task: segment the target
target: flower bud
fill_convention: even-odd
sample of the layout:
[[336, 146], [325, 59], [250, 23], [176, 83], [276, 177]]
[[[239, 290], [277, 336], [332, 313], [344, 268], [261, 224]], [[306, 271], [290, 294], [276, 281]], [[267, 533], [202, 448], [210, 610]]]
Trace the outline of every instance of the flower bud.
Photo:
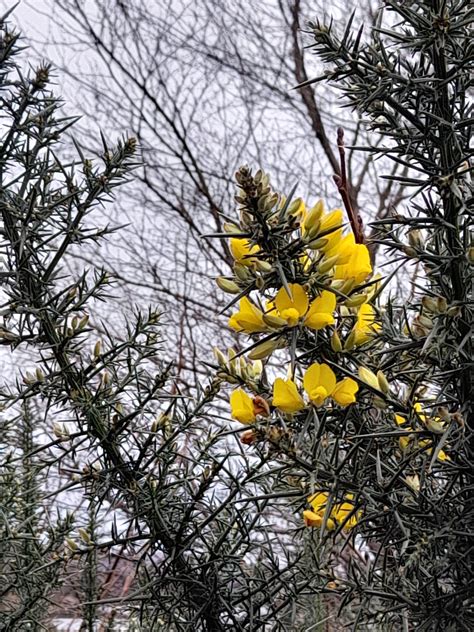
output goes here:
[[373, 389], [380, 390], [379, 382], [377, 376], [370, 370], [364, 367], [359, 367], [358, 372], [359, 378], [368, 385], [372, 387]]
[[472, 265], [474, 265], [474, 247], [470, 247], [467, 252], [467, 256], [468, 262]]
[[251, 368], [254, 379], [258, 380], [262, 374], [263, 370], [263, 364], [261, 360], [256, 360], [252, 363]]
[[78, 328], [80, 330], [84, 329], [87, 325], [89, 321], [89, 315], [87, 314], [79, 321]]
[[93, 354], [95, 358], [98, 358], [100, 356], [101, 350], [101, 341], [99, 340], [95, 343]]
[[451, 419], [451, 415], [448, 409], [444, 406], [439, 406], [436, 410], [437, 415], [445, 422], [449, 423]]
[[418, 249], [422, 249], [424, 245], [424, 241], [422, 231], [418, 229], [413, 229], [407, 232], [408, 241], [411, 247]]
[[344, 350], [346, 351], [350, 351], [355, 347], [356, 341], [356, 333], [355, 331], [351, 331], [349, 335], [346, 339], [344, 343]]
[[55, 436], [59, 439], [63, 439], [67, 437], [68, 435], [63, 426], [55, 422], [54, 424], [53, 422], [53, 432]]
[[291, 216], [300, 217], [304, 211], [305, 206], [304, 201], [300, 198], [296, 198], [289, 206], [287, 210], [287, 217], [293, 217]]
[[447, 311], [448, 305], [447, 301], [445, 297], [437, 297], [437, 308], [439, 313], [444, 313]]
[[214, 355], [220, 367], [225, 368], [227, 367], [227, 360], [223, 352], [216, 347], [214, 347], [213, 350]]
[[287, 321], [277, 316], [271, 315], [273, 314], [267, 313], [269, 314], [263, 314], [262, 318], [265, 323], [266, 324], [273, 328], [279, 328], [287, 325]]
[[320, 229], [320, 220], [315, 220], [311, 223], [308, 216], [307, 216], [304, 224], [302, 237], [305, 242], [309, 242], [317, 237], [318, 233]]
[[248, 355], [249, 358], [253, 360], [262, 359], [268, 357], [275, 350], [279, 347], [280, 343], [280, 338], [268, 340], [256, 346]]
[[310, 241], [306, 246], [312, 250], [318, 250], [326, 246], [329, 241], [327, 238], [320, 238], [313, 241]]
[[456, 305], [449, 307], [446, 313], [447, 313], [447, 315], [453, 318], [459, 317], [461, 314], [461, 307], [457, 305]]
[[81, 539], [84, 543], [88, 545], [92, 544], [92, 540], [89, 533], [86, 529], [82, 528], [78, 528], [78, 533]]
[[237, 294], [241, 292], [241, 288], [234, 281], [222, 276], [216, 278], [216, 282], [220, 289], [227, 293], [232, 294]]
[[268, 273], [272, 271], [273, 267], [271, 263], [267, 261], [263, 260], [257, 259], [255, 263], [255, 266], [257, 270], [263, 273]]
[[78, 546], [77, 544], [72, 538], [66, 537], [65, 540], [68, 547], [71, 551], [77, 551], [79, 547]]
[[317, 269], [320, 274], [324, 274], [332, 269], [336, 264], [339, 258], [339, 255], [335, 255], [324, 260], [318, 265]]
[[437, 301], [435, 298], [427, 296], [423, 296], [422, 301], [422, 305], [424, 309], [433, 313], [437, 313], [438, 311], [438, 306]]
[[355, 279], [351, 278], [352, 279], [347, 279], [341, 286], [339, 290], [341, 293], [346, 295], [354, 288], [355, 284]]
[[368, 295], [367, 293], [363, 293], [359, 294], [356, 294], [348, 298], [345, 302], [346, 307], [356, 307], [361, 305], [367, 301]]
[[408, 246], [404, 246], [402, 250], [408, 257], [412, 257], [412, 258], [417, 256], [417, 252], [416, 249], [413, 248]]
[[30, 385], [36, 383], [37, 381], [36, 375], [33, 374], [28, 371], [26, 371], [24, 376], [23, 377], [23, 383], [27, 385]]
[[248, 267], [242, 265], [238, 263], [235, 263], [233, 267], [234, 272], [238, 279], [245, 282], [249, 282], [249, 281], [253, 280], [253, 275], [249, 272]]
[[239, 234], [242, 232], [239, 226], [233, 223], [227, 222], [223, 223], [223, 228], [224, 232], [231, 234]]
[[216, 376], [217, 378], [230, 384], [239, 384], [239, 380], [235, 377], [231, 376], [228, 372], [224, 371], [217, 371]]
[[336, 352], [341, 352], [342, 350], [342, 344], [339, 336], [336, 331], [334, 331], [331, 337], [330, 342], [332, 350]]
[[433, 323], [432, 319], [424, 315], [419, 315], [418, 318], [418, 323], [423, 327], [429, 330], [432, 329], [434, 323]]
[[380, 370], [377, 373], [377, 379], [379, 386], [379, 388], [383, 393], [388, 394], [390, 391], [390, 386], [388, 381], [384, 373]]

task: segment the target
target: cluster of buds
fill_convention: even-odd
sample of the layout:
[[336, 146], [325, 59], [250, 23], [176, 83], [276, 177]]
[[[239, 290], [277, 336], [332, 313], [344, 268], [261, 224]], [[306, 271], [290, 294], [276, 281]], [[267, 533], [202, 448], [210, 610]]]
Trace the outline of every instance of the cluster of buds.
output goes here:
[[414, 317], [411, 326], [411, 330], [414, 336], [417, 338], [428, 336], [434, 325], [434, 318], [446, 314], [451, 317], [455, 315], [456, 308], [450, 308], [445, 297], [439, 296], [423, 296], [421, 301], [422, 309], [420, 313]]
[[27, 385], [31, 385], [43, 382], [45, 378], [44, 374], [38, 366], [33, 373], [28, 371], [26, 371], [23, 377], [23, 383]]
[[384, 373], [380, 370], [376, 373], [365, 367], [361, 366], [358, 370], [359, 379], [367, 385], [373, 390], [373, 398], [372, 402], [375, 407], [381, 410], [385, 410], [387, 407], [386, 398], [390, 393], [390, 385]]
[[235, 197], [237, 203], [241, 226], [245, 228], [253, 227], [255, 211], [259, 212], [264, 216], [269, 214], [278, 202], [279, 198], [278, 194], [272, 191], [269, 176], [259, 169], [253, 177], [249, 167], [243, 166], [235, 173], [235, 178], [239, 188]]
[[261, 378], [263, 370], [263, 365], [261, 361], [257, 359], [249, 363], [243, 356], [238, 356], [234, 349], [230, 348], [227, 352], [227, 357], [219, 348], [214, 348], [214, 354], [219, 366], [217, 377], [226, 382], [233, 384], [249, 383], [258, 384]]

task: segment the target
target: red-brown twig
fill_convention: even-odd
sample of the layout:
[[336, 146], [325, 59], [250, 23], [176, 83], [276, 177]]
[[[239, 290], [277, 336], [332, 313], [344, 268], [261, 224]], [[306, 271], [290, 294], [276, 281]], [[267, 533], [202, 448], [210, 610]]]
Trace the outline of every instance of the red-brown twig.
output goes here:
[[362, 218], [353, 208], [350, 197], [350, 184], [347, 179], [344, 140], [344, 131], [340, 126], [337, 130], [337, 144], [339, 152], [340, 162], [340, 175], [336, 174], [333, 177], [344, 204], [355, 238], [355, 242], [360, 244], [364, 243], [364, 235]]

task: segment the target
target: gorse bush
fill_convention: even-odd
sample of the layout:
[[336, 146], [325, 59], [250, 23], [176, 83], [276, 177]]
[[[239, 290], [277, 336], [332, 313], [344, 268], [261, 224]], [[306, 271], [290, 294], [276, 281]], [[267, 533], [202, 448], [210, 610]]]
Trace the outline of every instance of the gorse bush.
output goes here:
[[[365, 39], [348, 26], [343, 35], [318, 22], [310, 25], [314, 51], [327, 66], [318, 80], [339, 85], [346, 103], [363, 114], [374, 135], [374, 146], [357, 148], [393, 160], [406, 169], [397, 181], [414, 194], [404, 208], [391, 209], [375, 226], [373, 241], [355, 209], [345, 167], [343, 130], [337, 138], [341, 166], [335, 180], [344, 208], [328, 209], [318, 195], [310, 202], [275, 189], [265, 171], [242, 167], [237, 171], [237, 215], [225, 217], [224, 232], [214, 236], [228, 241], [233, 273], [217, 278], [218, 286], [231, 296], [229, 326], [246, 348], [216, 352], [208, 384], [186, 394], [173, 381], [173, 364], [163, 357], [159, 309], [136, 304], [111, 323], [100, 320], [100, 304], [114, 305], [109, 274], [102, 268], [82, 269], [73, 257], [114, 230], [100, 226], [100, 211], [139, 163], [137, 141], [127, 137], [112, 147], [103, 136], [99, 159], [87, 159], [77, 139], [72, 160], [62, 160], [62, 146], [76, 121], [61, 114], [61, 103], [51, 92], [48, 65], [22, 73], [19, 38], [2, 18], [0, 45], [0, 191], [2, 286], [0, 341], [12, 368], [1, 386], [1, 627], [7, 630], [54, 629], [54, 619], [65, 614], [79, 618], [83, 629], [192, 631], [333, 629], [338, 622], [356, 630], [471, 630], [474, 626], [469, 548], [472, 534], [472, 283], [474, 258], [470, 232], [472, 202], [470, 128], [467, 94], [472, 47], [468, 34], [473, 12], [466, 2], [419, 2], [408, 6], [402, 1], [385, 1], [376, 29]], [[387, 275], [380, 259], [374, 264], [374, 244], [381, 246], [399, 270]], [[403, 297], [393, 293], [391, 280], [402, 273]], [[67, 613], [60, 605], [75, 595]]]
[[[467, 561], [472, 520], [472, 296], [473, 262], [470, 223], [472, 205], [470, 126], [466, 96], [472, 45], [468, 34], [473, 10], [464, 2], [419, 2], [409, 8], [404, 2], [385, 2], [385, 8], [392, 11], [390, 26], [383, 26], [384, 13], [367, 43], [348, 26], [342, 36], [320, 23], [311, 25], [315, 51], [329, 67], [317, 81], [330, 80], [340, 87], [348, 103], [367, 115], [367, 125], [383, 136], [381, 145], [359, 149], [390, 157], [408, 168], [408, 175], [398, 179], [415, 190], [405, 215], [399, 208], [378, 224], [376, 239], [404, 268], [408, 302], [390, 295], [390, 276], [374, 273], [361, 221], [352, 209], [343, 161], [336, 181], [346, 210], [325, 210], [322, 200], [312, 205], [274, 191], [267, 174], [244, 167], [236, 173], [238, 216], [225, 226], [234, 261], [233, 276], [218, 279], [219, 287], [236, 296], [229, 306], [238, 305], [229, 320], [230, 327], [252, 338], [243, 353], [226, 355], [217, 351], [221, 378], [235, 385], [229, 399], [232, 416], [242, 424], [253, 424], [240, 438], [256, 453], [273, 453], [289, 490], [300, 490], [302, 517], [319, 560], [320, 589], [338, 597], [341, 609], [352, 603], [354, 626], [374, 623], [376, 629], [471, 630], [474, 624], [472, 605], [472, 569]], [[245, 364], [243, 354], [254, 360], [268, 359], [268, 367]], [[352, 544], [352, 553], [343, 565], [337, 554]], [[337, 141], [344, 161], [342, 130]]]

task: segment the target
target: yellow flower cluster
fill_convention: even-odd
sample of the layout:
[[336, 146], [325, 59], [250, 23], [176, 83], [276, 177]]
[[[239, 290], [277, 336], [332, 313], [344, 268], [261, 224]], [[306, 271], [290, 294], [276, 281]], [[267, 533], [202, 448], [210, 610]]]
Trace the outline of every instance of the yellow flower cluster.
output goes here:
[[258, 308], [246, 297], [241, 298], [239, 305], [239, 311], [233, 314], [229, 320], [229, 326], [237, 331], [252, 334], [285, 327], [294, 327], [300, 323], [307, 327], [317, 330], [335, 322], [333, 314], [336, 308], [336, 297], [334, 293], [325, 290], [310, 303], [306, 292], [300, 284], [289, 284], [290, 293], [283, 287], [278, 291], [273, 302], [267, 304], [268, 309], [264, 312]]
[[[220, 277], [219, 287], [232, 294], [241, 294], [237, 310], [229, 317], [229, 327], [235, 331], [253, 336], [257, 339], [248, 355], [249, 359], [266, 358], [277, 349], [288, 346], [300, 336], [331, 346], [328, 361], [335, 353], [352, 350], [372, 340], [381, 329], [375, 309], [370, 302], [376, 286], [362, 286], [373, 273], [369, 251], [365, 245], [356, 243], [353, 233], [345, 229], [342, 210], [325, 211], [322, 200], [307, 210], [304, 200], [298, 199], [289, 204], [283, 198], [275, 211], [264, 211], [261, 218], [267, 227], [262, 235], [260, 222], [252, 222], [252, 208], [241, 213], [241, 226], [230, 225], [230, 251], [234, 260], [234, 278]], [[263, 417], [269, 418], [264, 428], [272, 428], [271, 413], [276, 410], [286, 416], [285, 422], [291, 429], [292, 417], [309, 407], [346, 407], [356, 402], [360, 383], [351, 377], [337, 376], [340, 372], [336, 365], [331, 366], [326, 362], [312, 362], [308, 367], [292, 366], [291, 377], [276, 377], [269, 386], [265, 380], [258, 385], [232, 375], [241, 385], [230, 394], [231, 416], [241, 424], [253, 424]], [[326, 527], [330, 530], [342, 524], [344, 529], [354, 528], [358, 518], [351, 496], [346, 496], [343, 501], [334, 504], [326, 518]], [[322, 525], [329, 494], [324, 492], [309, 499], [312, 509], [305, 512], [305, 523], [310, 526]], [[244, 443], [250, 443], [260, 429], [247, 430]], [[248, 238], [236, 236], [238, 232], [253, 236]], [[270, 334], [259, 343], [259, 334]], [[323, 332], [313, 338], [310, 332]], [[272, 241], [274, 229], [277, 241]]]
[[308, 502], [311, 506], [311, 510], [304, 510], [303, 515], [304, 521], [307, 526], [314, 527], [319, 527], [323, 526], [328, 532], [336, 529], [338, 525], [342, 525], [343, 529], [348, 531], [354, 528], [360, 518], [360, 512], [357, 512], [353, 501], [353, 494], [347, 494], [344, 501], [333, 505], [328, 513], [327, 509], [329, 502], [329, 492], [321, 492], [308, 497]]
[[344, 234], [343, 223], [344, 223], [342, 209], [337, 209], [325, 214], [323, 202], [319, 201], [309, 212], [302, 208], [302, 235], [309, 248], [317, 250], [324, 254], [325, 259], [334, 280], [349, 282], [353, 285], [363, 283], [372, 272], [372, 268], [369, 251], [364, 244], [356, 244], [353, 233]]
[[[303, 387], [311, 403], [317, 406], [322, 406], [329, 397], [341, 406], [345, 407], [356, 401], [356, 394], [359, 388], [357, 382], [350, 378], [344, 378], [338, 382], [332, 369], [326, 364], [313, 363], [306, 371], [303, 380]], [[290, 379], [277, 378], [274, 383], [273, 390], [273, 405], [284, 413], [293, 414], [303, 409], [306, 405], [303, 398], [300, 394], [295, 383]]]
[[[303, 380], [303, 387], [311, 404], [321, 407], [329, 397], [343, 408], [356, 401], [356, 394], [359, 388], [357, 382], [351, 378], [347, 378], [337, 381], [335, 374], [327, 364], [314, 363], [306, 370]], [[273, 406], [286, 414], [292, 415], [304, 409], [306, 404], [295, 382], [291, 379], [276, 378], [273, 385]], [[256, 413], [254, 401], [243, 389], [239, 388], [233, 391], [230, 398], [231, 412], [233, 418], [242, 423], [252, 423], [256, 421]]]

